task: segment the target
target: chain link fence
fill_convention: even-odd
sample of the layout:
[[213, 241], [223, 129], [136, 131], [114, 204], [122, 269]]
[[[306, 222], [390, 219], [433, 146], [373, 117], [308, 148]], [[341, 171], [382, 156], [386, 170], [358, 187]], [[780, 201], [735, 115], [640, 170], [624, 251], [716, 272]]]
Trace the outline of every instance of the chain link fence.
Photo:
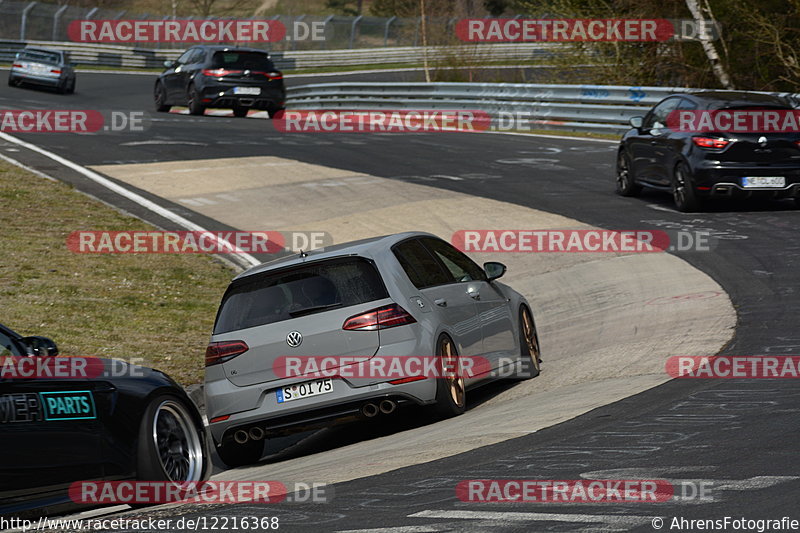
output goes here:
[[[279, 51], [342, 49], [421, 46], [421, 18], [386, 18], [363, 16], [356, 17], [334, 16], [311, 16], [299, 15], [270, 17], [283, 23], [287, 29], [288, 38], [278, 42], [253, 45]], [[22, 2], [14, 0], [0, 0], [0, 40], [69, 41], [67, 30], [70, 23], [77, 20], [119, 20], [170, 20], [170, 17], [145, 13], [129, 13], [125, 11], [96, 8], [85, 8], [36, 2]], [[457, 19], [441, 19], [428, 17], [429, 39], [436, 40], [436, 44], [445, 44], [442, 39], [456, 40], [454, 28]], [[314, 27], [321, 28], [325, 39], [290, 39], [294, 35], [302, 35]], [[184, 43], [137, 43], [138, 48], [186, 48]]]

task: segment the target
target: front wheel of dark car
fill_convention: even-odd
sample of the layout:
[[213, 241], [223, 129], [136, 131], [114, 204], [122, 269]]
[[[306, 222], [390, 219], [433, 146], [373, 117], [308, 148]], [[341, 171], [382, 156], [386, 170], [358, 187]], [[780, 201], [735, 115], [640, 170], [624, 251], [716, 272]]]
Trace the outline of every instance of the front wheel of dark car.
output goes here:
[[284, 111], [285, 111], [285, 108], [280, 108], [276, 109], [269, 109], [268, 111], [268, 115], [270, 119], [277, 117], [275, 116]]
[[676, 166], [673, 173], [672, 188], [672, 195], [677, 209], [682, 212], [694, 212], [699, 210], [701, 206], [701, 202], [696, 193], [689, 170], [685, 163], [680, 162]]
[[437, 357], [439, 364], [440, 377], [436, 379], [436, 403], [430, 408], [437, 418], [448, 418], [460, 415], [465, 411], [466, 401], [466, 394], [464, 377], [459, 364], [457, 351], [454, 342], [444, 334], [437, 343]]
[[230, 468], [244, 466], [256, 463], [262, 457], [264, 450], [264, 440], [249, 440], [243, 444], [237, 443], [231, 439], [227, 444], [223, 444], [217, 448], [217, 452], [222, 462]]
[[617, 194], [627, 197], [632, 197], [637, 196], [641, 193], [642, 187], [635, 183], [635, 177], [631, 169], [630, 157], [626, 152], [621, 151], [618, 156], [617, 160], [616, 175], [616, 190]]
[[233, 115], [238, 118], [243, 118], [247, 116], [249, 111], [247, 108], [243, 107], [236, 107], [234, 108], [233, 109]]
[[194, 85], [190, 86], [187, 94], [188, 104], [189, 111], [191, 115], [203, 115], [205, 111], [205, 106], [202, 105], [201, 96], [197, 91]]
[[140, 480], [155, 481], [201, 481], [205, 479], [210, 469], [210, 459], [205, 430], [198, 424], [190, 413], [190, 408], [184, 401], [172, 395], [160, 395], [149, 401], [140, 425], [137, 453], [137, 476]]
[[155, 108], [157, 112], [170, 112], [171, 106], [166, 104], [167, 98], [166, 90], [162, 83], [158, 82], [155, 87], [154, 92], [154, 102]]

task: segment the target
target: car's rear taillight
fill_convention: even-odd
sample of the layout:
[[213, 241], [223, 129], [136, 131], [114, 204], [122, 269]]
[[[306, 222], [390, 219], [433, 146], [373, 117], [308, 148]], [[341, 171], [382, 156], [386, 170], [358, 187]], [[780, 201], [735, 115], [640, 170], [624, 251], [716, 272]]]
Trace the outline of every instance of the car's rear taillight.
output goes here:
[[23, 64], [19, 63], [14, 63], [12, 64], [13, 68], [23, 68]]
[[205, 366], [209, 366], [221, 363], [229, 360], [245, 352], [249, 349], [248, 345], [243, 341], [231, 341], [211, 342], [207, 347], [205, 358]]
[[222, 68], [216, 69], [203, 69], [202, 72], [203, 75], [211, 77], [222, 77], [233, 74], [238, 74], [243, 72], [240, 70], [230, 70]]
[[283, 79], [283, 76], [281, 72], [274, 71], [276, 72], [267, 72], [263, 74], [269, 79], [272, 80], [279, 80]]
[[721, 149], [726, 147], [731, 142], [729, 139], [721, 138], [704, 137], [700, 136], [696, 136], [691, 138], [696, 146], [703, 148]]
[[343, 323], [343, 329], [347, 330], [370, 331], [389, 328], [409, 324], [417, 322], [411, 315], [400, 306], [396, 304], [392, 304], [386, 306], [371, 310], [361, 314], [350, 317]]
[[61, 74], [61, 70], [59, 69], [51, 69], [50, 72], [54, 74]]
[[794, 143], [799, 149], [800, 147], [800, 140], [796, 140], [798, 141], [794, 141]]

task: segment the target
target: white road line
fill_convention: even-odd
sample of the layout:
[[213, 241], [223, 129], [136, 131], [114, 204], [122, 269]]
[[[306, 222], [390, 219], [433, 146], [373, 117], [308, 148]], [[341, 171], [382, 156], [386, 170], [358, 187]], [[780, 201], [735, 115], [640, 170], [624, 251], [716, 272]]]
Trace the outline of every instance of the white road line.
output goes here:
[[442, 529], [431, 526], [398, 526], [396, 527], [376, 528], [368, 529], [346, 530], [337, 531], [336, 533], [439, 533]]
[[[56, 154], [43, 149], [37, 146], [2, 132], [0, 132], [0, 138], [7, 141], [40, 154], [74, 171], [79, 173], [98, 184], [128, 199], [162, 217], [175, 223], [186, 230], [206, 232], [208, 230], [173, 212], [117, 184], [103, 176]], [[244, 268], [261, 264], [255, 257], [246, 253], [227, 254], [226, 258]], [[217, 238], [223, 247], [236, 249], [231, 243], [222, 238]]]
[[599, 523], [614, 525], [634, 526], [652, 523], [653, 516], [619, 515], [597, 515], [554, 513], [513, 512], [469, 511], [454, 510], [450, 511], [441, 511], [427, 510], [407, 516], [411, 518], [471, 519], [476, 520], [491, 520], [503, 522], [555, 521], [560, 522]]

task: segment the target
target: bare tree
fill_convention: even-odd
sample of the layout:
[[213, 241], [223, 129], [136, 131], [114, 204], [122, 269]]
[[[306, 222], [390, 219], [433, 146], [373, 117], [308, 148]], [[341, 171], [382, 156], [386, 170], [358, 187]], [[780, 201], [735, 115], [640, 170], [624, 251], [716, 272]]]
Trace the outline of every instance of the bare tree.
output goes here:
[[708, 35], [708, 26], [706, 22], [706, 16], [711, 16], [710, 7], [707, 0], [703, 0], [705, 5], [701, 7], [697, 0], [685, 0], [688, 8], [697, 26], [699, 40], [711, 66], [713, 72], [722, 86], [727, 89], [733, 89], [733, 85], [716, 48]]

